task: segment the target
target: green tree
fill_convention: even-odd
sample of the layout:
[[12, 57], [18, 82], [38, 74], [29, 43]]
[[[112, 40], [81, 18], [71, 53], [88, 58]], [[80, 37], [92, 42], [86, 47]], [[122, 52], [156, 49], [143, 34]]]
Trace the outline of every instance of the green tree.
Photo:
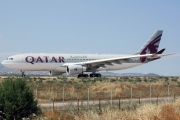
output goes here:
[[5, 113], [5, 118], [8, 120], [16, 119], [17, 120], [24, 118], [22, 117], [27, 117], [34, 113], [36, 114], [39, 110], [39, 109], [37, 106], [37, 101], [34, 100], [33, 92], [28, 86], [27, 88], [27, 84], [25, 80], [18, 78], [14, 79], [10, 78], [5, 80], [4, 80], [0, 86], [0, 111], [4, 113]]

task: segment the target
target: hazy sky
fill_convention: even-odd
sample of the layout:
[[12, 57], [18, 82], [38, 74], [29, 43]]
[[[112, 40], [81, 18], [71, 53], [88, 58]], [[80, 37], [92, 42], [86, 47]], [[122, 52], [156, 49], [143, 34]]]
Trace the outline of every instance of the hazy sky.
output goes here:
[[21, 0], [9, 1], [0, 1], [0, 59], [1, 61], [7, 57], [7, 56], [19, 53], [89, 53], [112, 54], [132, 54], [138, 51], [145, 43], [148, 39], [156, 30], [160, 29], [164, 30], [159, 49], [166, 48], [165, 53], [177, 53], [177, 55], [164, 58], [142, 66], [125, 70], [117, 71], [115, 72], [125, 73], [129, 72], [146, 73], [156, 73], [162, 75], [180, 75], [180, 55], [179, 57], [180, 49], [180, 0], [154, 0], [148, 1], [140, 0], [136, 1], [128, 0], [91, 0], [87, 1], [79, 0], [55, 0], [51, 1], [47, 0]]

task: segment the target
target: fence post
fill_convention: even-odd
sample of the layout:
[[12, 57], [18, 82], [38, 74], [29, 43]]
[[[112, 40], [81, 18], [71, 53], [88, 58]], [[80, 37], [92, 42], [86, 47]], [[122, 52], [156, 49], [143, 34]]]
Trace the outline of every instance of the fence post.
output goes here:
[[139, 97], [139, 105], [140, 103], [140, 95]]
[[132, 106], [132, 102], [133, 92], [132, 88], [133, 86], [133, 82], [131, 85], [131, 104]]
[[[53, 96], [52, 100], [53, 104], [53, 112], [54, 110], [54, 89], [53, 92]], [[54, 88], [54, 87], [53, 86], [53, 88]]]
[[38, 93], [39, 81], [38, 82], [38, 83], [36, 87], [36, 100], [38, 100]]
[[54, 97], [53, 99], [53, 112], [54, 110]]
[[170, 83], [168, 83], [168, 102], [169, 100], [169, 91]]
[[174, 102], [175, 104], [175, 100], [176, 98], [174, 93], [174, 95]]
[[81, 111], [83, 108], [83, 98], [81, 101]]
[[63, 86], [63, 111], [64, 109], [64, 93], [65, 83]]
[[101, 110], [100, 101], [100, 96], [99, 99], [99, 112]]
[[152, 82], [150, 85], [150, 102], [152, 102]]
[[121, 108], [121, 99], [119, 95], [119, 111]]
[[88, 100], [87, 105], [89, 111], [89, 106], [90, 94], [90, 88], [91, 82], [88, 87]]
[[157, 102], [156, 100], [158, 106], [158, 94], [157, 96]]
[[111, 103], [110, 101], [111, 105], [111, 109], [112, 107], [112, 87], [113, 85], [111, 83], [111, 88], [110, 92], [111, 96]]
[[79, 99], [78, 97], [78, 101], [77, 106], [78, 108], [77, 108], [79, 112]]

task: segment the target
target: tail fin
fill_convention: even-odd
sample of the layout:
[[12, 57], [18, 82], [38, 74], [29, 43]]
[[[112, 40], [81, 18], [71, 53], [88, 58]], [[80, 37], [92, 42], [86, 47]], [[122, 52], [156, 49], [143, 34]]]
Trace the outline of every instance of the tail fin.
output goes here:
[[157, 53], [161, 38], [163, 31], [164, 30], [157, 30], [150, 38], [140, 51], [139, 50], [136, 54], [142, 55], [145, 54], [152, 54]]

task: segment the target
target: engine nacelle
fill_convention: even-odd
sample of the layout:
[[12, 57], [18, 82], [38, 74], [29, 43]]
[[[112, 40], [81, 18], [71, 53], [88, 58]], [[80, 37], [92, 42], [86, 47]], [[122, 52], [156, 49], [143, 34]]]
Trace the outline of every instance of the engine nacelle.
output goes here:
[[80, 65], [69, 65], [68, 67], [67, 65], [66, 72], [68, 75], [77, 74], [81, 74], [86, 71], [86, 67], [84, 67]]
[[62, 75], [64, 73], [56, 71], [51, 71], [50, 70], [49, 75], [54, 76]]

